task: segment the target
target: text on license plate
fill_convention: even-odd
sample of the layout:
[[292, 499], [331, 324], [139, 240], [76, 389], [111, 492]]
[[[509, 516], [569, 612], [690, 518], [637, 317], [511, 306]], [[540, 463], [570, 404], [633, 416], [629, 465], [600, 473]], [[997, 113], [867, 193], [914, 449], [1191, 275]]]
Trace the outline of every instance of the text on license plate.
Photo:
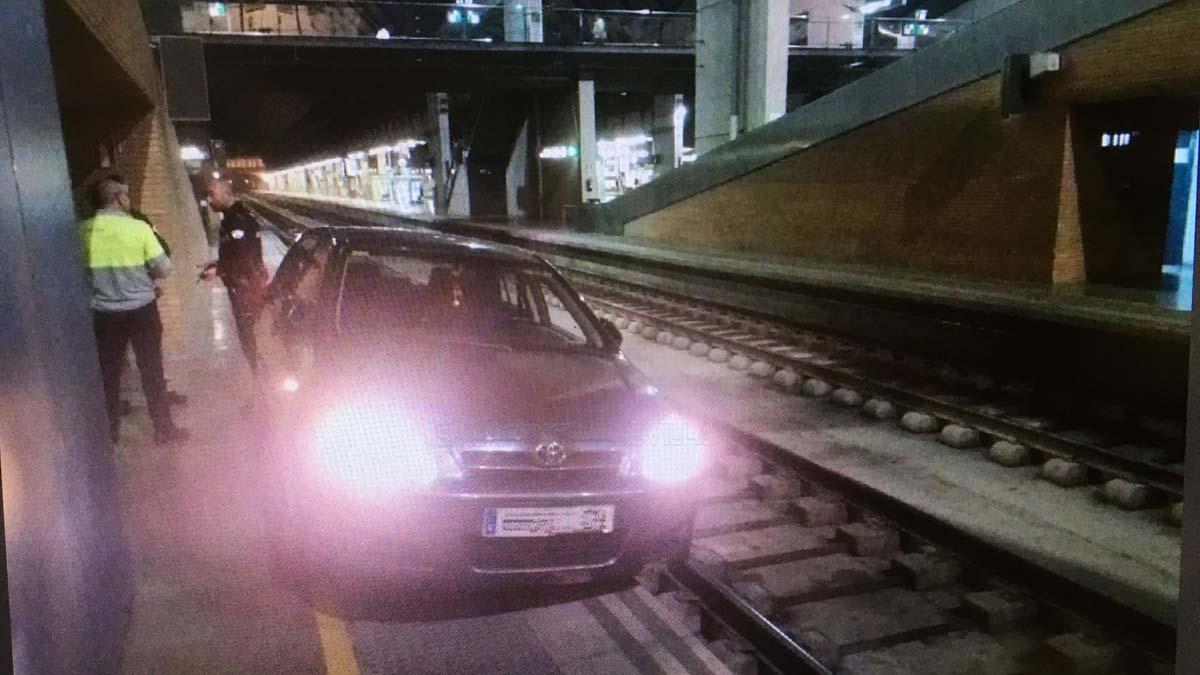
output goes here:
[[482, 535], [490, 537], [535, 537], [574, 533], [611, 533], [613, 528], [615, 505], [595, 505], [591, 506], [530, 507], [511, 507], [485, 508]]

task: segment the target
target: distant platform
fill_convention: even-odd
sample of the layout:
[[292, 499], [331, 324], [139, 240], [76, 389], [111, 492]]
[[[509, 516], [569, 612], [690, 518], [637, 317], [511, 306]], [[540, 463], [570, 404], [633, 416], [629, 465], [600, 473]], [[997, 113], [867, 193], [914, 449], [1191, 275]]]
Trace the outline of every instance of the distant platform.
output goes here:
[[1185, 342], [1190, 338], [1191, 268], [1166, 270], [1167, 288], [1161, 291], [1138, 290], [1088, 284], [1076, 284], [1051, 287], [983, 282], [943, 276], [927, 276], [859, 265], [837, 264], [801, 258], [754, 253], [736, 253], [634, 237], [573, 232], [547, 226], [476, 222], [461, 218], [435, 218], [420, 210], [362, 200], [284, 193], [262, 192], [262, 197], [331, 205], [416, 220], [438, 228], [485, 237], [500, 237], [539, 249], [549, 245], [712, 272], [718, 274], [788, 283], [804, 287], [935, 305], [1016, 318], [1034, 320]]

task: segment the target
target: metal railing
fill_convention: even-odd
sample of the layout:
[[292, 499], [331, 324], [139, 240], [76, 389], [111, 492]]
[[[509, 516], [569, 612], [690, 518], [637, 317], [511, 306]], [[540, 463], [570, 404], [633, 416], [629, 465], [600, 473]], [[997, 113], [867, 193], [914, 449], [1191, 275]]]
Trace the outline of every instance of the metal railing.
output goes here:
[[182, 32], [194, 34], [239, 34], [368, 38], [387, 40], [420, 40], [540, 43], [559, 45], [626, 45], [684, 47], [694, 45], [695, 13], [640, 10], [591, 10], [554, 7], [532, 8], [519, 5], [394, 2], [375, 0], [308, 0], [288, 2], [196, 2], [181, 6]]
[[922, 48], [950, 36], [969, 22], [963, 21], [872, 17], [844, 20], [825, 20], [811, 19], [805, 15], [790, 16], [789, 33], [789, 47], [796, 49], [852, 49], [875, 50], [913, 50]]
[[[534, 43], [565, 46], [597, 45], [691, 48], [695, 43], [696, 13], [643, 10], [597, 10], [547, 6], [528, 7], [521, 4], [429, 3], [382, 0], [294, 0], [290, 2], [193, 2], [180, 5], [182, 32], [193, 34], [236, 34], [365, 38], [388, 40], [417, 40]], [[789, 19], [789, 46], [793, 49], [915, 50], [949, 36], [968, 22], [903, 18], [812, 19], [804, 14]]]

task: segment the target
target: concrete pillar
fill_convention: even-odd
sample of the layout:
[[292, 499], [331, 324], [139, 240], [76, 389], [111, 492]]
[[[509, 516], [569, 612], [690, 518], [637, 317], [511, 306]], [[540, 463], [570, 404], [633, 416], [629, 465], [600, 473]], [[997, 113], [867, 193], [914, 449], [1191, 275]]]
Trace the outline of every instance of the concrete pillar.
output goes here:
[[[1194, 672], [1193, 668], [1200, 662], [1200, 642], [1194, 638], [1200, 634], [1200, 517], [1196, 517], [1200, 510], [1200, 427], [1196, 422], [1200, 417], [1200, 285], [1193, 284], [1191, 328], [1184, 479], [1185, 490], [1183, 510], [1180, 591], [1178, 603], [1176, 672], [1180, 674]], [[1197, 252], [1194, 243], [1193, 258]]]
[[696, 153], [702, 154], [734, 138], [740, 133], [760, 126], [782, 115], [786, 110], [789, 0], [717, 0], [698, 6], [696, 25]]
[[529, 120], [522, 125], [509, 160], [506, 172], [506, 189], [507, 215], [512, 219], [525, 218], [527, 205], [522, 203], [518, 197], [522, 189], [527, 189], [530, 183], [529, 156]]
[[539, 43], [544, 42], [542, 0], [504, 0], [504, 25], [506, 42], [520, 42]]
[[786, 112], [786, 104], [788, 69], [788, 48], [790, 3], [786, 0], [749, 0], [745, 5], [743, 28], [740, 32], [745, 65], [742, 113], [745, 119], [744, 130], [748, 131], [773, 121]]
[[[40, 0], [9, 0], [0, 17], [0, 141], [0, 335], [0, 458], [2, 481], [0, 544], [6, 562], [0, 572], [0, 609], [12, 641], [0, 649], [0, 671], [22, 673], [116, 672], [134, 587], [122, 528], [118, 478], [109, 439], [81, 250], [71, 190], [44, 3]], [[130, 114], [130, 104], [114, 104], [111, 113]], [[84, 48], [70, 56], [77, 61], [92, 53]]]
[[695, 151], [699, 156], [730, 140], [731, 132], [737, 129], [735, 101], [737, 94], [737, 33], [739, 4], [737, 0], [718, 0], [710, 3], [699, 2], [696, 20], [695, 129]]
[[434, 194], [434, 209], [436, 215], [445, 215], [450, 201], [449, 193], [452, 164], [453, 160], [450, 135], [449, 106], [447, 93], [426, 93], [427, 111], [427, 139], [433, 164]]
[[595, 91], [594, 80], [580, 80], [578, 84], [578, 128], [581, 196], [583, 203], [597, 202], [603, 197], [603, 188], [600, 177], [598, 148], [596, 141]]
[[653, 131], [654, 147], [658, 162], [655, 169], [656, 177], [678, 166], [682, 155], [683, 127], [687, 112], [684, 106], [684, 99], [682, 94], [655, 95], [653, 115]]

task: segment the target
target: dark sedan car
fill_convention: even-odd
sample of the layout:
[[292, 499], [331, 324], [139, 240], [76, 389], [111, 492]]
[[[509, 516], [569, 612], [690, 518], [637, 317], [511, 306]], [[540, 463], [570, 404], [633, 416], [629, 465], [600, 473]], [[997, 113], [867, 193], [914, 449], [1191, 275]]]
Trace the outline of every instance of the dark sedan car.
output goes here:
[[621, 334], [610, 322], [598, 320], [550, 264], [523, 250], [415, 229], [323, 228], [309, 230], [291, 249], [276, 274], [256, 330], [262, 354], [258, 380], [270, 430], [265, 493], [271, 495], [272, 535], [278, 560], [312, 574], [345, 578], [446, 579], [576, 577], [631, 574], [646, 560], [684, 556], [692, 528], [694, 481], [704, 468], [708, 452], [695, 426], [665, 406], [656, 390], [620, 353]]

